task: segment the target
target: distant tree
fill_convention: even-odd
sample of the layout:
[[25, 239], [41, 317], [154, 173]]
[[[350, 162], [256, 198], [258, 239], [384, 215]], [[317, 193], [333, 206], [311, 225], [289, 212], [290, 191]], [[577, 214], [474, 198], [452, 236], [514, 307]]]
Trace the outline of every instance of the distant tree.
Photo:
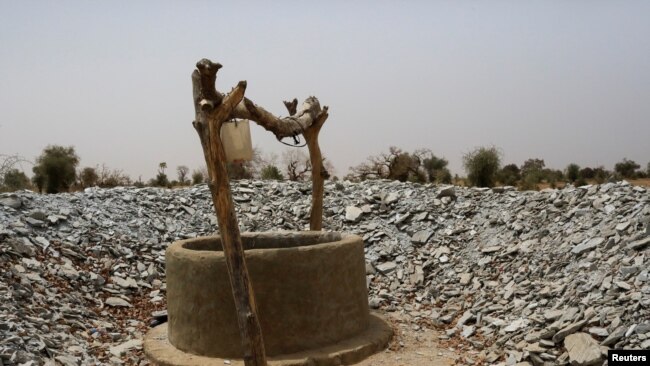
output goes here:
[[471, 185], [482, 187], [491, 187], [494, 185], [496, 178], [496, 174], [500, 167], [501, 158], [499, 150], [494, 146], [492, 147], [479, 147], [470, 152], [466, 153], [463, 157], [463, 164], [468, 175], [468, 180]]
[[283, 153], [282, 158], [284, 164], [288, 179], [292, 181], [296, 181], [303, 180], [308, 177], [308, 175], [311, 171], [311, 163], [309, 158], [302, 150], [295, 149], [288, 149]]
[[284, 177], [280, 170], [274, 165], [266, 165], [261, 171], [261, 179], [266, 180], [284, 180]]
[[436, 183], [443, 184], [451, 184], [452, 182], [452, 176], [450, 172], [447, 168], [442, 168], [444, 169], [437, 170], [435, 181]]
[[192, 173], [192, 184], [194, 185], [204, 183], [205, 179], [204, 175], [203, 174], [200, 170], [194, 170]]
[[552, 188], [556, 188], [556, 183], [564, 180], [564, 174], [561, 170], [557, 170], [548, 168], [546, 168], [542, 170], [542, 177], [549, 183]]
[[591, 167], [586, 167], [582, 169], [581, 168], [578, 175], [580, 178], [587, 179], [594, 179], [595, 177], [595, 173], [594, 169], [590, 168]]
[[187, 179], [189, 171], [189, 167], [182, 165], [177, 167], [177, 173], [178, 181], [181, 185], [185, 185], [189, 183], [188, 179]]
[[99, 177], [95, 168], [90, 167], [87, 167], [83, 168], [79, 175], [80, 177], [82, 187], [86, 188], [87, 187], [91, 187], [97, 185], [98, 181], [99, 181]]
[[29, 188], [29, 180], [25, 173], [15, 168], [7, 170], [4, 174], [3, 179], [3, 188], [9, 191], [13, 191], [25, 189]]
[[210, 180], [210, 176], [208, 171], [207, 166], [203, 166], [198, 170], [202, 173], [203, 177], [203, 181], [205, 182], [207, 182]]
[[0, 186], [4, 184], [3, 181], [5, 174], [11, 170], [16, 169], [19, 167], [23, 170], [23, 163], [33, 164], [33, 163], [22, 157], [18, 155], [10, 155], [0, 154]]
[[420, 182], [434, 182], [440, 179], [447, 181], [450, 174], [446, 167], [448, 163], [446, 159], [437, 157], [428, 149], [418, 149], [410, 153], [406, 152], [396, 146], [390, 146], [388, 152], [373, 156], [368, 157], [366, 161], [350, 169], [352, 173], [347, 177], [355, 180], [378, 179], [387, 179], [403, 181]]
[[[445, 170], [450, 174], [447, 168], [448, 162], [446, 159], [437, 157], [431, 153], [429, 157], [424, 158], [422, 166], [428, 177], [429, 181], [433, 182], [438, 180], [438, 172]], [[446, 172], [442, 174], [447, 175]]]
[[611, 172], [607, 170], [602, 166], [599, 167], [595, 168], [594, 169], [594, 180], [599, 184], [603, 183], [611, 176]]
[[45, 189], [46, 179], [45, 175], [40, 173], [41, 172], [37, 172], [36, 167], [33, 168], [34, 176], [32, 177], [32, 181], [33, 185], [37, 188], [38, 193], [43, 193], [44, 187]]
[[164, 171], [167, 167], [167, 166], [166, 162], [160, 162], [159, 165], [158, 173], [154, 179], [150, 180], [149, 185], [153, 186], [164, 187], [170, 187], [170, 183], [167, 176]]
[[104, 164], [96, 169], [98, 175], [97, 184], [100, 187], [104, 188], [108, 188], [120, 186], [130, 186], [132, 183], [131, 178], [120, 170], [118, 169], [111, 169]]
[[650, 176], [650, 162], [647, 163], [646, 172], [646, 174], [649, 178]]
[[508, 164], [503, 167], [499, 172], [497, 176], [498, 181], [504, 185], [513, 186], [517, 185], [521, 178], [520, 168], [515, 164]]
[[544, 178], [544, 173], [545, 163], [543, 159], [533, 158], [525, 161], [521, 168], [521, 175], [523, 179], [527, 182], [531, 184], [536, 184], [541, 182]]
[[[414, 160], [410, 154], [406, 152], [399, 152], [395, 157], [390, 163], [388, 179], [401, 181], [402, 182], [409, 180], [410, 176], [417, 171]], [[415, 176], [411, 181], [419, 181], [420, 177]]]
[[234, 180], [245, 179], [249, 179], [253, 178], [257, 175], [259, 170], [262, 163], [262, 154], [260, 149], [254, 146], [253, 150], [252, 159], [248, 161], [241, 161], [228, 163], [227, 167], [229, 178]]
[[634, 178], [636, 170], [640, 168], [640, 165], [633, 161], [625, 158], [620, 162], [615, 164], [615, 171], [619, 174], [624, 178]]
[[228, 163], [227, 167], [229, 178], [233, 180], [248, 179], [253, 178], [253, 170], [249, 169], [250, 165], [245, 163], [235, 162], [231, 162], [233, 163]]
[[47, 193], [55, 193], [67, 191], [71, 185], [75, 182], [76, 176], [76, 167], [80, 161], [72, 146], [66, 147], [54, 145], [46, 146], [41, 155], [37, 158], [35, 166], [33, 167], [34, 177], [33, 179], [40, 192], [44, 187]]
[[565, 171], [565, 175], [568, 181], [571, 182], [575, 182], [580, 176], [580, 166], [574, 163], [570, 163], [566, 168]]
[[134, 182], [133, 185], [138, 188], [142, 188], [145, 187], [145, 183], [142, 181], [142, 177], [140, 176], [139, 176], [137, 181]]

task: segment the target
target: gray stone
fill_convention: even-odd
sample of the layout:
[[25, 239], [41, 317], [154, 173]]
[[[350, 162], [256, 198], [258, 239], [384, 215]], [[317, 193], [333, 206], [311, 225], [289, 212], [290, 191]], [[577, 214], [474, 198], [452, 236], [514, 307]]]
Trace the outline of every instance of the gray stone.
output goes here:
[[553, 342], [558, 343], [562, 341], [563, 339], [569, 335], [574, 333], [581, 329], [586, 323], [587, 325], [587, 320], [583, 320], [571, 324], [560, 330], [552, 337]]
[[512, 322], [506, 327], [503, 330], [508, 333], [514, 332], [518, 330], [527, 326], [529, 322], [525, 319], [521, 319], [521, 318]]
[[29, 257], [33, 257], [35, 254], [35, 250], [33, 244], [26, 238], [13, 238], [6, 241], [6, 243], [10, 246], [12, 250], [16, 252], [17, 254], [22, 255]]
[[462, 273], [460, 274], [459, 275], [459, 283], [464, 286], [469, 284], [473, 276], [471, 273]]
[[585, 242], [574, 247], [571, 251], [574, 254], [579, 255], [588, 251], [590, 251], [597, 247], [604, 242], [604, 238], [600, 237], [596, 237], [598, 238], [593, 238], [588, 240]]
[[105, 300], [105, 304], [109, 306], [116, 307], [131, 307], [132, 305], [127, 301], [123, 299], [116, 297], [110, 297]]
[[415, 244], [426, 244], [429, 239], [433, 233], [431, 231], [427, 230], [417, 231], [411, 238], [411, 242]]
[[605, 346], [609, 346], [614, 344], [620, 340], [625, 334], [627, 328], [624, 326], [620, 326], [610, 333], [608, 337], [602, 342], [601, 341], [601, 345]]
[[440, 198], [447, 197], [456, 198], [455, 190], [454, 186], [448, 186], [441, 188], [438, 192], [435, 198]]
[[569, 359], [572, 365], [579, 366], [586, 366], [602, 364], [602, 354], [597, 342], [588, 334], [580, 332], [575, 334], [568, 335], [564, 340], [564, 345], [569, 355]]
[[607, 329], [599, 327], [592, 327], [588, 329], [589, 334], [600, 337], [606, 337], [609, 335], [609, 331], [608, 333]]
[[471, 337], [475, 332], [476, 328], [475, 326], [463, 326], [462, 337], [467, 338]]
[[386, 275], [394, 271], [397, 267], [396, 263], [392, 262], [386, 262], [375, 266], [377, 270], [378, 271], [383, 274]]
[[32, 226], [37, 227], [41, 227], [45, 226], [45, 222], [31, 217], [27, 217], [25, 220], [26, 222]]
[[6, 197], [0, 197], [0, 205], [9, 207], [15, 209], [19, 209], [22, 205], [23, 204], [21, 199], [13, 195]]
[[141, 339], [134, 339], [127, 341], [116, 346], [112, 347], [109, 348], [109, 352], [113, 355], [117, 357], [121, 356], [125, 353], [133, 349], [140, 348], [141, 348], [142, 344], [143, 343]]
[[646, 237], [646, 238], [634, 241], [628, 244], [628, 248], [638, 250], [642, 249], [650, 244], [650, 236]]
[[631, 290], [631, 286], [627, 282], [621, 281], [615, 281], [615, 285], [619, 288], [623, 290], [627, 291]]
[[347, 206], [346, 209], [345, 217], [346, 221], [351, 222], [356, 222], [360, 220], [363, 213], [362, 209], [359, 208], [355, 206]]

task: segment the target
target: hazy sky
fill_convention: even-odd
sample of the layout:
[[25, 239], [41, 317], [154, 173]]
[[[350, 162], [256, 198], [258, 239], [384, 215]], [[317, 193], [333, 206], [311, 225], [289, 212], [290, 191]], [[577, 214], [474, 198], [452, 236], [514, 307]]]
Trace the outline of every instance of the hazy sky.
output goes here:
[[[426, 147], [449, 160], [453, 173], [462, 173], [462, 154], [479, 145], [496, 145], [502, 149], [505, 163], [521, 163], [529, 157], [544, 158], [548, 167], [563, 168], [569, 163], [610, 168], [625, 156], [645, 166], [650, 158], [650, 1], [508, 1], [382, 2], [372, 1], [266, 2], [244, 1], [222, 5], [214, 1], [4, 1], [0, 2], [0, 154], [18, 154], [34, 159], [47, 144], [74, 145], [85, 167], [103, 163], [145, 180], [155, 175], [159, 161], [165, 161], [171, 169], [182, 164], [195, 168], [204, 164], [199, 140], [190, 123], [194, 117], [190, 75], [197, 60], [206, 57], [224, 65], [217, 79], [218, 90], [228, 91], [240, 80], [248, 80], [247, 96], [273, 113], [287, 115], [281, 100], [315, 95], [330, 108], [330, 116], [321, 133], [321, 148], [335, 165], [337, 175], [345, 175], [350, 167], [394, 145], [410, 150]], [[281, 152], [286, 148], [258, 126], [252, 128], [253, 142], [265, 152]]]

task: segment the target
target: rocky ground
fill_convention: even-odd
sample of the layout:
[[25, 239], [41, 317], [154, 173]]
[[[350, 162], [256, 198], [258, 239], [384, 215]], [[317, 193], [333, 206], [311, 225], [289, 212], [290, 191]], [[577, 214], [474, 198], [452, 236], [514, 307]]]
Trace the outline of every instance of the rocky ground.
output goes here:
[[[475, 189], [381, 181], [326, 183], [324, 228], [360, 234], [365, 242], [371, 306], [389, 314], [416, 335], [436, 328], [437, 346], [456, 353], [456, 363], [508, 365], [601, 364], [608, 348], [650, 348], [650, 285], [648, 249], [650, 245], [650, 196], [647, 189], [622, 182], [538, 192], [518, 192], [508, 188]], [[142, 357], [141, 339], [156, 311], [165, 310], [164, 250], [173, 240], [214, 233], [216, 221], [206, 185], [182, 189], [133, 188], [93, 189], [71, 194], [43, 195], [26, 192], [0, 195], [0, 365], [35, 365], [148, 364]], [[233, 185], [242, 231], [303, 230], [308, 226], [310, 183], [242, 181]]]

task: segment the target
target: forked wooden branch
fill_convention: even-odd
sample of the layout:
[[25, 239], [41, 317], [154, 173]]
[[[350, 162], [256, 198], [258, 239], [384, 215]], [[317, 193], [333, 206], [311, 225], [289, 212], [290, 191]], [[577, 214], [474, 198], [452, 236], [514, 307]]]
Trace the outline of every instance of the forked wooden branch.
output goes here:
[[206, 89], [205, 81], [210, 82], [210, 75], [218, 69], [209, 66], [202, 69], [198, 63], [196, 71], [192, 74], [196, 117], [193, 123], [200, 139], [209, 173], [209, 186], [218, 221], [223, 251], [225, 256], [233, 294], [244, 354], [245, 366], [267, 366], [262, 334], [257, 312], [254, 294], [245, 260], [243, 247], [228, 178], [225, 153], [220, 136], [221, 127], [237, 104], [242, 100], [246, 86], [246, 82], [241, 82], [226, 96], [220, 96]]
[[310, 219], [310, 230], [322, 230], [322, 215], [324, 172], [318, 138], [320, 130], [328, 116], [328, 108], [320, 106], [318, 99], [314, 97], [307, 98], [298, 110], [298, 99], [284, 103], [290, 115], [283, 118], [277, 117], [245, 98], [246, 81], [241, 81], [227, 96], [215, 90], [216, 73], [222, 66], [205, 58], [198, 62], [192, 75], [195, 118], [193, 125], [199, 135], [209, 173], [209, 186], [218, 221], [222, 244], [231, 283], [244, 352], [244, 361], [246, 366], [267, 366], [263, 340], [256, 307], [254, 293], [249, 276], [228, 178], [225, 153], [219, 133], [224, 122], [237, 118], [251, 120], [281, 138], [303, 134], [309, 149], [312, 168], [312, 205]]
[[[312, 202], [310, 216], [310, 230], [318, 231], [322, 230], [322, 219], [324, 187], [324, 181], [326, 172], [323, 166], [322, 154], [318, 142], [318, 137], [321, 129], [328, 116], [328, 107], [324, 106], [317, 119], [308, 127], [304, 130], [303, 135], [307, 143], [312, 171]], [[297, 101], [295, 98], [292, 105], [287, 102], [284, 102], [290, 114]]]

